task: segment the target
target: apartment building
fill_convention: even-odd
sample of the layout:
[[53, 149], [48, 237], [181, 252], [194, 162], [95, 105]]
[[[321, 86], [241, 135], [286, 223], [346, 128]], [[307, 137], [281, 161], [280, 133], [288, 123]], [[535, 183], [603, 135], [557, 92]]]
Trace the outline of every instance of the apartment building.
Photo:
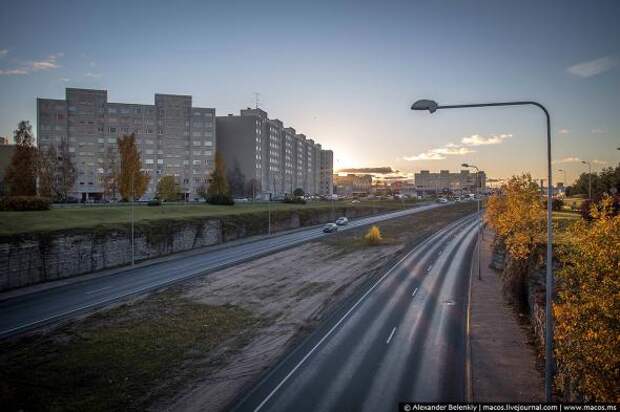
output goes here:
[[442, 170], [438, 173], [431, 173], [427, 170], [423, 170], [415, 174], [415, 183], [417, 190], [425, 192], [458, 191], [464, 191], [473, 192], [478, 188], [484, 190], [486, 187], [486, 175], [484, 171], [480, 171], [478, 175], [478, 181], [476, 181], [476, 173], [472, 173], [468, 170], [462, 170], [458, 173], [451, 173], [447, 170]]
[[196, 190], [205, 180], [213, 168], [216, 139], [215, 108], [192, 107], [192, 96], [181, 95], [155, 94], [154, 105], [119, 103], [108, 102], [107, 90], [100, 90], [66, 88], [66, 100], [37, 98], [37, 140], [39, 148], [44, 150], [53, 145], [58, 147], [63, 141], [67, 146], [77, 171], [76, 182], [71, 195], [86, 200], [113, 196], [104, 190], [103, 179], [118, 157], [117, 138], [134, 133], [142, 162], [142, 169], [150, 175], [150, 180], [144, 199], [155, 197], [158, 180], [164, 175], [173, 175], [187, 199], [197, 197]]
[[[265, 196], [279, 196], [292, 193], [295, 189], [300, 188], [309, 194], [319, 194], [321, 186], [321, 145], [290, 127], [284, 127], [283, 122], [278, 119], [269, 119], [267, 112], [258, 108], [241, 110], [239, 115], [218, 116], [216, 120], [218, 133], [218, 147], [229, 170], [238, 166], [247, 180], [255, 179], [259, 184], [260, 192]], [[333, 153], [330, 159], [330, 168], [333, 169]], [[329, 187], [329, 182], [323, 186]]]
[[319, 191], [320, 194], [330, 196], [334, 193], [333, 180], [333, 151], [329, 150], [320, 150], [320, 172], [319, 180], [320, 184]]

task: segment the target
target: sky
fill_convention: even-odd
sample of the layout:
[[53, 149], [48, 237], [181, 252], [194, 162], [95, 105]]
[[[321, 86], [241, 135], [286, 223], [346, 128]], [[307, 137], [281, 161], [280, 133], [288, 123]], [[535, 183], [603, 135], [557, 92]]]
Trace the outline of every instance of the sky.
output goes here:
[[108, 101], [153, 104], [155, 93], [191, 94], [196, 107], [215, 107], [219, 116], [255, 105], [258, 91], [260, 108], [335, 152], [335, 168], [388, 166], [408, 174], [422, 170], [459, 170], [462, 162], [474, 164], [495, 179], [528, 172], [538, 179], [546, 176], [546, 134], [543, 112], [534, 107], [443, 110], [432, 114], [409, 110], [415, 99], [428, 98], [445, 105], [516, 100], [535, 100], [546, 106], [551, 115], [554, 180], [564, 181], [564, 169], [570, 182], [586, 169], [581, 160], [591, 161], [594, 171], [620, 162], [620, 1], [485, 1], [281, 1], [48, 1], [4, 0], [0, 5], [0, 136], [11, 136], [19, 120], [30, 120], [36, 132], [36, 97], [64, 98], [66, 87], [108, 89]]

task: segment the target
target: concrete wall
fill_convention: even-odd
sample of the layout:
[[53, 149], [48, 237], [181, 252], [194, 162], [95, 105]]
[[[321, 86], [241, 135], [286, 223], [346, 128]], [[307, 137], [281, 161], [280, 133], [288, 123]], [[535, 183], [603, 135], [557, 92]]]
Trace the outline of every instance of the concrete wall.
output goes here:
[[[0, 291], [7, 290], [131, 264], [131, 247], [129, 226], [106, 230], [73, 230], [0, 238]], [[215, 245], [224, 242], [267, 233], [267, 220], [265, 211], [255, 214], [230, 215], [224, 218], [200, 219], [189, 221], [158, 221], [150, 223], [137, 224], [135, 230], [135, 247], [136, 261], [143, 261], [197, 248]], [[336, 207], [335, 213], [329, 208], [323, 210], [278, 211], [272, 213], [272, 232], [283, 231], [332, 221], [338, 216], [355, 217], [369, 215], [373, 211], [371, 207], [366, 208]]]

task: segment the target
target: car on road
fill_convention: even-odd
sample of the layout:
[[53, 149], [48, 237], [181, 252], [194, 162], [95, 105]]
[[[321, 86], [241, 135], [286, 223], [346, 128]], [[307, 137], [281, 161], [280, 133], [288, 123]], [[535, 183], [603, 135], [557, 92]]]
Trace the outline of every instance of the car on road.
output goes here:
[[323, 232], [325, 233], [329, 233], [336, 232], [338, 229], [338, 225], [334, 223], [327, 223], [323, 228]]
[[335, 223], [340, 226], [347, 225], [348, 223], [349, 222], [347, 217], [341, 217], [337, 219]]
[[438, 201], [437, 199], [438, 203], [448, 203], [448, 199], [441, 197], [443, 198], [439, 198]]
[[350, 202], [353, 204], [355, 204], [360, 203], [360, 200], [356, 199], [355, 199]]

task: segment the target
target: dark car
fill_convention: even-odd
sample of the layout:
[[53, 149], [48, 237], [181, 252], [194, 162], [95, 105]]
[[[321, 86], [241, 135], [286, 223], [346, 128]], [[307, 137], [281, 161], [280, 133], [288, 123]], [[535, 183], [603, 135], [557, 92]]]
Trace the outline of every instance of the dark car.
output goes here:
[[327, 233], [331, 233], [336, 231], [338, 230], [338, 226], [334, 223], [327, 223], [323, 228], [323, 232]]

